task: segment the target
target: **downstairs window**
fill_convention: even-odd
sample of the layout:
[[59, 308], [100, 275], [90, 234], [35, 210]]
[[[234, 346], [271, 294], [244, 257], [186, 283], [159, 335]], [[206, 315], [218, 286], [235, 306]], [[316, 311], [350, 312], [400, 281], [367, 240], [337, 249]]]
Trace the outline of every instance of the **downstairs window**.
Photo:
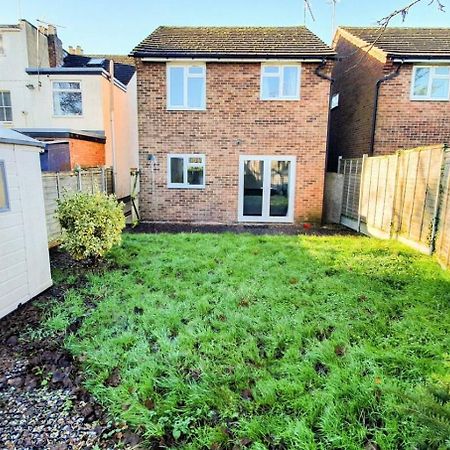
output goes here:
[[172, 154], [168, 156], [168, 188], [205, 188], [205, 155], [197, 154]]

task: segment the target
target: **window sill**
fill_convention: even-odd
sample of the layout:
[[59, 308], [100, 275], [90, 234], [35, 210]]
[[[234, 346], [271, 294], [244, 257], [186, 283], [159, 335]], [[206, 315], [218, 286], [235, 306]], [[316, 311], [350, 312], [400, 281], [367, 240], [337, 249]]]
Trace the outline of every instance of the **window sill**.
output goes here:
[[82, 115], [52, 115], [52, 118], [58, 119], [63, 118], [84, 118], [84, 116]]
[[169, 107], [165, 109], [167, 110], [165, 111], [183, 111], [198, 112], [202, 112], [206, 111], [206, 108], [179, 108]]
[[445, 99], [441, 99], [425, 98], [410, 98], [410, 101], [425, 102], [449, 102], [450, 100], [449, 98]]
[[268, 102], [286, 102], [299, 101], [300, 99], [300, 97], [296, 98], [260, 98], [261, 101]]
[[178, 185], [174, 184], [169, 184], [168, 187], [170, 189], [195, 189], [193, 190], [205, 189], [205, 185], [186, 185], [182, 184]]

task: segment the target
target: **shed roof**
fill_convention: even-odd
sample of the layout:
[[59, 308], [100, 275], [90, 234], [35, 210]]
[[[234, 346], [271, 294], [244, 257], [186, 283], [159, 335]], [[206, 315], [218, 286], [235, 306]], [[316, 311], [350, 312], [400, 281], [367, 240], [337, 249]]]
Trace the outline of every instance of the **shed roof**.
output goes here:
[[304, 26], [284, 27], [175, 27], [161, 26], [135, 47], [131, 54], [136, 57], [229, 57], [250, 58], [254, 57], [275, 58], [288, 58], [327, 57], [335, 55], [335, 51]]
[[0, 143], [5, 143], [10, 144], [21, 145], [45, 148], [45, 143], [36, 140], [30, 137], [13, 130], [6, 128], [0, 126]]
[[401, 27], [388, 27], [384, 31], [379, 27], [349, 27], [345, 26], [340, 28], [390, 55], [400, 57], [400, 56], [411, 57], [450, 57], [450, 28], [423, 28]]

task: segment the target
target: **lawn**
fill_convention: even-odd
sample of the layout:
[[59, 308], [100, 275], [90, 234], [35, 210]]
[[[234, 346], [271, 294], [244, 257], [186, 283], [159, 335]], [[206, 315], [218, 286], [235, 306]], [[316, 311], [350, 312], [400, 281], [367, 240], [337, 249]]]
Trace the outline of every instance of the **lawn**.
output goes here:
[[76, 274], [60, 270], [54, 273], [55, 282], [72, 283], [63, 303], [49, 305], [43, 329], [54, 334], [77, 322], [76, 332], [66, 334], [65, 345], [84, 367], [87, 387], [114, 417], [125, 421], [146, 439], [146, 448], [221, 449], [450, 449], [450, 276], [431, 259], [395, 243], [360, 237], [318, 237], [187, 234], [125, 234], [123, 244], [109, 255], [109, 270], [93, 272], [78, 279]]

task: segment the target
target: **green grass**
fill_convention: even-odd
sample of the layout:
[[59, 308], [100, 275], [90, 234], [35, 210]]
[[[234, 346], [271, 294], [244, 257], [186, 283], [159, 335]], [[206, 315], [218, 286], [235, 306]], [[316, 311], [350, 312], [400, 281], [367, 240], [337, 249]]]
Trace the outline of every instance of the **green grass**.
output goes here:
[[[114, 250], [110, 257], [116, 269], [88, 276], [87, 286], [70, 290], [63, 305], [52, 306], [44, 326], [54, 331], [63, 329], [78, 316], [85, 314], [80, 330], [66, 338], [66, 347], [83, 362], [87, 387], [115, 418], [123, 420], [143, 434], [150, 446], [159, 443], [170, 448], [197, 449], [443, 449], [450, 448], [450, 276], [431, 259], [397, 244], [360, 237], [305, 237], [189, 234], [125, 235], [123, 246]], [[88, 311], [80, 300], [96, 303], [96, 308]]]

